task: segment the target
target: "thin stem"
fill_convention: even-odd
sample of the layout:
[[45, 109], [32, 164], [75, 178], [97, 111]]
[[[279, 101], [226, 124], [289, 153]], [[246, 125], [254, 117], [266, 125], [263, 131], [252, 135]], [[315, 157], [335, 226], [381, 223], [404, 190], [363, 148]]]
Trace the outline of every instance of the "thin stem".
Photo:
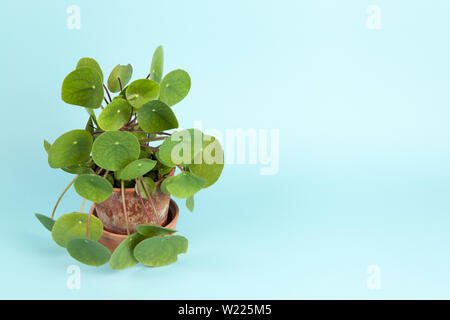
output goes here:
[[150, 142], [155, 141], [164, 140], [167, 138], [165, 137], [155, 137], [151, 138], [138, 140], [141, 142]]
[[185, 171], [183, 167], [181, 165], [177, 165], [177, 166], [183, 173]]
[[149, 73], [146, 78], [147, 80], [149, 78], [151, 74]]
[[54, 217], [55, 212], [61, 200], [64, 195], [75, 181], [79, 176], [78, 174], [69, 184], [64, 190], [58, 199], [56, 203], [52, 212], [51, 218], [53, 219]]
[[147, 195], [149, 201], [151, 205], [154, 212], [155, 220], [156, 218], [156, 222], [158, 225], [162, 225], [161, 224], [159, 220], [159, 216], [157, 212], [152, 198], [151, 195], [150, 190], [149, 192], [148, 187], [143, 178], [144, 177], [140, 177], [140, 179]]
[[108, 171], [107, 169], [103, 176], [103, 178], [107, 178], [106, 177], [109, 173], [109, 169]]
[[140, 146], [148, 148], [154, 151], [159, 151], [159, 148], [155, 147], [147, 146], [149, 145], [140, 144]]
[[135, 180], [138, 192], [138, 195], [142, 206], [146, 215], [148, 216], [149, 222], [151, 222], [151, 216], [146, 207], [143, 200], [141, 193], [141, 189], [138, 181], [137, 178]]
[[109, 100], [110, 103], [112, 101], [109, 91], [105, 85], [103, 83], [103, 86], [108, 96]]
[[81, 206], [80, 212], [83, 213], [86, 200], [87, 199], [83, 198]]
[[157, 134], [171, 136], [172, 134], [164, 132], [154, 132]]
[[119, 83], [120, 88], [121, 92], [123, 90], [122, 85], [122, 83], [120, 77], [117, 78]]
[[104, 96], [104, 100], [107, 106], [109, 103], [105, 97]]
[[121, 180], [121, 189], [122, 197], [123, 209], [125, 218], [127, 234], [128, 235], [130, 234], [129, 230], [128, 221], [128, 217], [126, 208], [124, 186], [124, 182], [125, 181]]

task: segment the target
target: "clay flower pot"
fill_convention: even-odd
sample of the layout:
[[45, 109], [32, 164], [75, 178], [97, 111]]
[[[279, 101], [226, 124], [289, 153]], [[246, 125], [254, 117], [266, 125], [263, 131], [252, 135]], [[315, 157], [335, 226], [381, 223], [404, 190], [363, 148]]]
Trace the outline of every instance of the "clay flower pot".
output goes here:
[[[121, 242], [126, 239], [128, 235], [118, 234], [108, 231], [104, 229], [101, 237], [99, 241], [102, 244], [110, 250], [111, 254]], [[170, 200], [167, 221], [167, 223], [162, 226], [175, 230], [179, 215], [179, 209], [174, 200]], [[95, 206], [93, 205], [90, 210], [90, 213], [97, 216]]]
[[[143, 208], [139, 197], [136, 193], [134, 188], [125, 188], [125, 199], [127, 219], [126, 220], [123, 205], [121, 188], [115, 188], [111, 196], [105, 201], [101, 203], [95, 203], [94, 206], [96, 215], [102, 222], [105, 230], [117, 234], [127, 235], [127, 224], [130, 234], [136, 232], [136, 227], [141, 224], [150, 223], [162, 226], [168, 224], [168, 213], [169, 209], [170, 195], [162, 193], [160, 189], [160, 185], [164, 179], [155, 182], [156, 188], [154, 194], [149, 199], [142, 199], [147, 210], [147, 214]], [[175, 169], [173, 169], [168, 176], [173, 176]]]

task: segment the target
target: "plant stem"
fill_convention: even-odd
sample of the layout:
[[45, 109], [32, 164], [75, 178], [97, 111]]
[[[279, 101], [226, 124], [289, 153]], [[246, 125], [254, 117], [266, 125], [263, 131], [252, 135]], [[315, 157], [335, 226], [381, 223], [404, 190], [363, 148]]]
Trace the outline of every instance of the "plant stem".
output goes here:
[[110, 103], [112, 101], [109, 91], [105, 85], [103, 83], [103, 86], [108, 96], [109, 100]]
[[55, 212], [61, 200], [64, 195], [75, 181], [79, 176], [78, 174], [69, 184], [64, 190], [58, 199], [56, 203], [52, 212], [51, 218], [53, 219], [54, 217]]
[[164, 132], [154, 132], [157, 134], [171, 136], [172, 134]]
[[148, 189], [148, 187], [143, 178], [144, 177], [140, 177], [140, 179], [145, 190], [149, 201], [151, 205], [154, 212], [155, 217], [156, 221], [157, 224], [160, 225], [159, 217], [156, 210], [153, 200], [151, 196], [151, 194]]
[[149, 222], [151, 222], [151, 216], [146, 207], [142, 197], [141, 192], [140, 186], [138, 181], [136, 177], [135, 182], [137, 187], [138, 193], [139, 198], [142, 206], [146, 215], [148, 216]]
[[151, 74], [149, 73], [146, 78], [147, 80], [149, 78]]
[[121, 180], [121, 189], [122, 197], [123, 209], [125, 218], [127, 234], [128, 235], [130, 234], [129, 230], [128, 221], [128, 217], [126, 208], [125, 197], [124, 186], [124, 182], [125, 181]]
[[166, 139], [165, 135], [164, 137], [155, 137], [146, 139], [138, 140], [141, 142], [149, 142], [162, 140]]
[[[104, 96], [104, 100], [107, 106], [109, 103], [105, 97]], [[103, 107], [102, 108], [103, 110]]]
[[122, 83], [120, 77], [117, 78], [119, 83], [120, 88], [121, 92], [123, 90], [122, 85]]
[[149, 145], [140, 144], [140, 146], [148, 148], [154, 151], [159, 151], [159, 148], [155, 147], [147, 146]]
[[103, 178], [107, 178], [105, 177], [109, 174], [109, 170], [106, 170], [105, 175], [104, 173]]
[[177, 166], [183, 173], [185, 171], [183, 167], [181, 165], [177, 165]]
[[87, 199], [83, 198], [81, 206], [80, 212], [83, 213], [86, 200]]

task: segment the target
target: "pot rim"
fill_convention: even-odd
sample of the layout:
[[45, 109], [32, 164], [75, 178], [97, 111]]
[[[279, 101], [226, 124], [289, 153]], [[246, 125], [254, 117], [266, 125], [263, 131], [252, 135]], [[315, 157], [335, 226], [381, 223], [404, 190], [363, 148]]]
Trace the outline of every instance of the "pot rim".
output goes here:
[[[156, 187], [157, 186], [163, 182], [167, 177], [172, 176], [173, 176], [176, 168], [174, 167], [169, 173], [166, 177], [162, 178], [159, 180], [155, 182]], [[131, 188], [124, 188], [124, 191], [127, 192], [135, 192], [135, 188], [133, 187]], [[121, 192], [121, 188], [113, 188], [113, 192]]]

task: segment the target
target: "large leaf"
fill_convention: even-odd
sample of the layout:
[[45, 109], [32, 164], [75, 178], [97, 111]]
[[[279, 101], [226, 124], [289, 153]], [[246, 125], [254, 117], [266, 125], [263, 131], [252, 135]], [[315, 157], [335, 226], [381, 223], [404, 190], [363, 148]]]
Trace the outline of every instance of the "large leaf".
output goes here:
[[78, 62], [76, 68], [78, 69], [83, 67], [87, 67], [92, 69], [99, 73], [99, 74], [101, 77], [101, 81], [103, 84], [103, 73], [97, 61], [91, 58], [85, 57], [86, 58], [81, 58]]
[[144, 224], [142, 225], [137, 226], [137, 232], [142, 235], [148, 237], [161, 236], [170, 235], [178, 231], [173, 229], [163, 227], [161, 226], [149, 224]]
[[187, 252], [188, 245], [188, 241], [185, 237], [174, 235], [176, 236], [162, 237], [152, 237], [141, 242], [134, 248], [134, 257], [140, 262], [148, 266], [158, 267], [170, 264], [176, 262], [179, 254]]
[[99, 266], [103, 265], [109, 261], [111, 256], [110, 252], [106, 247], [99, 243], [95, 241], [83, 238], [76, 238], [69, 241], [67, 245], [67, 250], [70, 255], [75, 259], [84, 264], [92, 266]]
[[188, 93], [190, 89], [191, 85], [191, 80], [188, 73], [186, 71], [179, 69], [172, 71], [165, 76], [161, 82], [160, 86], [160, 90], [159, 99], [167, 104], [167, 105], [172, 106], [181, 101]]
[[100, 107], [104, 94], [102, 79], [99, 73], [91, 67], [80, 67], [68, 74], [63, 82], [61, 94], [62, 100], [68, 103], [94, 109]]
[[[126, 85], [130, 80], [132, 75], [132, 71], [133, 71], [132, 67], [130, 64], [126, 65], [122, 65], [118, 64], [112, 71], [108, 79], [107, 83], [108, 89], [112, 92], [117, 92], [121, 91], [121, 87], [120, 85], [121, 83], [123, 89]], [[119, 83], [119, 79], [120, 77], [120, 81]]]
[[204, 188], [208, 187], [215, 183], [219, 178], [222, 172], [224, 165], [224, 152], [222, 147], [219, 141], [213, 137], [205, 135], [204, 137], [203, 146], [202, 150], [195, 155], [193, 163], [188, 165], [189, 171], [202, 178], [206, 181]]
[[154, 168], [157, 162], [155, 160], [147, 159], [140, 159], [132, 162], [128, 164], [123, 168], [116, 172], [116, 178], [122, 180], [131, 180], [140, 177], [144, 175]]
[[100, 203], [108, 199], [113, 192], [113, 188], [109, 181], [104, 178], [94, 174], [83, 174], [76, 179], [74, 183], [74, 187], [77, 193], [82, 197], [86, 199], [95, 203]]
[[92, 156], [95, 163], [101, 167], [111, 171], [116, 171], [133, 161], [138, 159], [140, 152], [140, 145], [138, 139], [132, 133], [123, 131], [109, 131], [100, 135], [94, 142], [92, 150]]
[[186, 171], [184, 171], [177, 175], [178, 176], [168, 178], [163, 181], [161, 188], [165, 190], [172, 195], [178, 198], [188, 198], [192, 196], [196, 193], [203, 188], [206, 182], [204, 179]]
[[171, 129], [178, 128], [178, 121], [174, 113], [171, 108], [164, 103], [158, 100], [154, 100], [148, 102], [141, 106], [138, 112], [137, 117], [138, 122], [141, 128], [148, 132], [158, 132]]
[[[66, 247], [69, 241], [75, 238], [82, 238], [86, 236], [87, 225], [89, 214], [77, 212], [65, 214], [56, 220], [56, 221], [52, 229], [52, 237], [57, 244], [63, 247]], [[96, 241], [100, 239], [103, 231], [103, 224], [96, 216], [90, 215], [89, 235], [89, 239]]]
[[101, 129], [106, 131], [117, 130], [127, 123], [130, 117], [131, 111], [131, 106], [125, 99], [119, 98], [111, 101], [100, 114], [98, 118], [98, 123]]
[[159, 83], [161, 80], [163, 73], [163, 64], [164, 60], [163, 53], [163, 48], [162, 46], [158, 46], [155, 51], [153, 55], [151, 64], [150, 73], [150, 79], [155, 81]]
[[133, 251], [137, 244], [147, 238], [138, 233], [133, 233], [120, 243], [118, 247], [114, 251], [111, 257], [110, 262], [110, 267], [115, 270], [122, 270], [133, 266], [137, 264], [138, 262], [134, 256]]
[[159, 91], [159, 84], [153, 80], [147, 79], [138, 79], [140, 80], [133, 81], [128, 87], [126, 91], [126, 98], [134, 108], [139, 109], [143, 105], [149, 101], [157, 99]]
[[[142, 177], [147, 187], [146, 189], [142, 183], [141, 179], [138, 180], [138, 184], [135, 185], [135, 191], [139, 196], [139, 192], [138, 187], [139, 185], [140, 191], [140, 195], [141, 193], [142, 198], [147, 199], [149, 198], [149, 196], [153, 195], [156, 189], [156, 187], [155, 183], [152, 178], [148, 177]], [[148, 191], [151, 194], [147, 194], [147, 189]]]
[[203, 133], [197, 129], [187, 129], [175, 132], [170, 136], [165, 139], [161, 145], [157, 154], [158, 159], [165, 165], [171, 167], [181, 164], [188, 164], [193, 163], [195, 154], [196, 154], [202, 150], [203, 140]]
[[51, 218], [42, 214], [36, 213], [35, 215], [36, 217], [47, 230], [52, 231], [53, 225], [55, 224], [55, 220], [54, 220]]
[[91, 134], [85, 130], [72, 130], [58, 137], [48, 151], [48, 159], [49, 165], [53, 168], [58, 168], [67, 167], [87, 161], [89, 158], [93, 142]]

